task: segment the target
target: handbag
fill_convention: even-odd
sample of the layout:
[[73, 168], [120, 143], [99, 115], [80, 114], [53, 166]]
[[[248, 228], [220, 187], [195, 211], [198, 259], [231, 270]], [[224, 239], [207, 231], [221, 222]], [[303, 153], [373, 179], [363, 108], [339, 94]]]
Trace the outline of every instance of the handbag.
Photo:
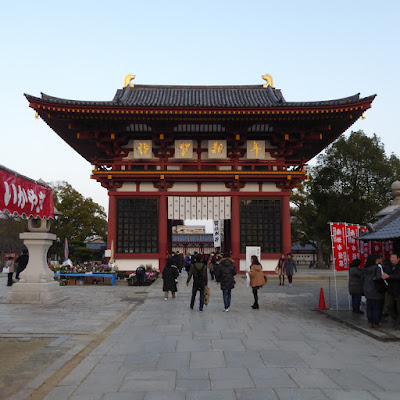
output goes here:
[[204, 304], [207, 305], [208, 305], [210, 297], [210, 290], [208, 286], [205, 287], [205, 291]]
[[3, 267], [2, 273], [9, 273], [9, 268], [7, 267]]

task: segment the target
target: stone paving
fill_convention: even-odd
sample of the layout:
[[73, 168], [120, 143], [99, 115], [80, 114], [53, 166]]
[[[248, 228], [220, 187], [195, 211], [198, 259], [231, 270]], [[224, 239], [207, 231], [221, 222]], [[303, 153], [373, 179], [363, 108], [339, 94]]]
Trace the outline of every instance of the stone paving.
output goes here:
[[[180, 278], [178, 299], [164, 301], [160, 278], [149, 288], [127, 287], [98, 287], [62, 288], [71, 297], [62, 305], [40, 308], [29, 306], [0, 304], [2, 323], [9, 324], [9, 332], [22, 333], [59, 333], [82, 344], [74, 333], [103, 332], [113, 322], [120, 320], [89, 353], [64, 377], [52, 385], [44, 396], [44, 400], [116, 400], [183, 399], [187, 400], [224, 399], [300, 399], [336, 399], [340, 400], [377, 399], [400, 399], [400, 344], [396, 342], [381, 342], [328, 318], [322, 314], [304, 306], [303, 302], [311, 293], [299, 293], [295, 280], [293, 288], [278, 287], [273, 279], [260, 293], [260, 310], [251, 309], [252, 295], [241, 277], [232, 293], [231, 312], [223, 312], [222, 294], [214, 282], [210, 282], [211, 301], [203, 313], [189, 308], [190, 287], [185, 286], [185, 272]], [[93, 303], [84, 306], [80, 316], [74, 315], [71, 306], [78, 303], [77, 294], [87, 299], [89, 291], [93, 297]], [[95, 298], [104, 300], [104, 313], [100, 321], [93, 317]], [[21, 391], [16, 399], [39, 398], [31, 384], [30, 390]], [[43, 328], [31, 318], [26, 319], [28, 308], [35, 318], [45, 323]], [[19, 310], [20, 314], [14, 326], [13, 319], [14, 309]], [[62, 317], [63, 310], [69, 313]], [[134, 300], [137, 295], [142, 301]]]

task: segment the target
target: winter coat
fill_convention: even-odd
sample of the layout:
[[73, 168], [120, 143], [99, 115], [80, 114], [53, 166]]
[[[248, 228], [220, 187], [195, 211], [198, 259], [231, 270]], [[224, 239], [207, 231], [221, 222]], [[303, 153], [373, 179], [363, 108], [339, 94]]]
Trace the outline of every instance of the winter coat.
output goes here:
[[163, 284], [163, 291], [166, 292], [170, 291], [173, 292], [177, 292], [177, 285], [175, 280], [179, 277], [179, 272], [177, 266], [173, 265], [170, 265], [165, 267], [162, 274]]
[[9, 269], [9, 273], [13, 273], [16, 272], [15, 268], [15, 264], [14, 260], [7, 260], [5, 263], [5, 267], [8, 267]]
[[362, 270], [358, 267], [350, 267], [349, 270], [349, 278], [348, 285], [349, 293], [352, 294], [363, 294], [363, 293]]
[[236, 273], [236, 268], [234, 262], [231, 258], [224, 258], [220, 260], [219, 267], [215, 273], [216, 282], [220, 283], [221, 290], [229, 290], [233, 288], [235, 283], [234, 276]]
[[283, 267], [285, 260], [286, 259], [280, 258], [278, 261], [277, 265], [276, 270], [279, 276], [282, 276], [284, 274]]
[[387, 291], [390, 295], [391, 294], [396, 297], [400, 295], [400, 263], [395, 265], [389, 264], [391, 265], [385, 265], [383, 268], [385, 273], [386, 273], [390, 276], [387, 280], [388, 284]]
[[249, 274], [250, 278], [250, 286], [253, 287], [260, 287], [264, 285], [265, 284], [265, 280], [261, 265], [260, 264], [258, 265], [252, 264], [250, 268]]
[[26, 267], [28, 263], [29, 259], [29, 256], [26, 254], [22, 254], [16, 259], [15, 263], [18, 264], [18, 272], [22, 272]]
[[294, 275], [294, 271], [296, 271], [297, 274], [297, 268], [295, 260], [287, 258], [284, 263], [283, 268], [284, 273], [288, 276], [292, 276]]
[[367, 266], [362, 269], [363, 288], [365, 297], [371, 300], [380, 300], [384, 299], [384, 293], [380, 293], [376, 290], [374, 280], [381, 279], [382, 273], [381, 275], [381, 270], [376, 264], [371, 266]]
[[[208, 285], [207, 269], [205, 265], [203, 263], [199, 262], [195, 262], [191, 267], [191, 268], [188, 275], [187, 282], [188, 283], [189, 283], [193, 275], [193, 286], [197, 286], [198, 289], [201, 289]], [[200, 281], [197, 277], [201, 270], [203, 270], [203, 275], [201, 280]]]

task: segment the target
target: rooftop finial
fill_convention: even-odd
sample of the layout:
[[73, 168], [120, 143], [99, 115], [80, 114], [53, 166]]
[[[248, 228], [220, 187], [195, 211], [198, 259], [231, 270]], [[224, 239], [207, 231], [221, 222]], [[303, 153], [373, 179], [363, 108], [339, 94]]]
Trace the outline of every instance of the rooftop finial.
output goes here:
[[263, 78], [266, 82], [267, 83], [262, 86], [265, 88], [267, 88], [269, 86], [273, 87], [273, 79], [271, 75], [267, 74], [263, 75], [262, 76], [262, 80]]
[[127, 87], [129, 85], [130, 87], [134, 87], [134, 85], [130, 83], [136, 76], [136, 75], [129, 74], [125, 76], [124, 83], [124, 87]]

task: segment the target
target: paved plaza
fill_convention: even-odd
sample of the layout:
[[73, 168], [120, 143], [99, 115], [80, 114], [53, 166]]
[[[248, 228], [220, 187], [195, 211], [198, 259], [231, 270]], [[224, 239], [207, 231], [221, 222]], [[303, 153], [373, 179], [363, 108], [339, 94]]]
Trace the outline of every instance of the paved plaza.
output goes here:
[[[1, 325], [0, 340], [5, 341], [18, 340], [20, 346], [37, 343], [37, 348], [26, 353], [26, 358], [3, 373], [0, 382], [0, 398], [15, 400], [29, 399], [62, 400], [140, 400], [271, 399], [281, 400], [292, 399], [384, 400], [400, 398], [400, 342], [378, 340], [313, 310], [311, 304], [318, 305], [319, 288], [323, 286], [327, 296], [326, 281], [300, 280], [300, 272], [292, 288], [278, 286], [275, 276], [260, 292], [260, 310], [251, 310], [252, 294], [241, 276], [232, 294], [231, 312], [223, 312], [222, 293], [215, 283], [210, 281], [211, 299], [204, 312], [189, 309], [190, 287], [185, 286], [186, 272], [179, 279], [177, 299], [164, 301], [161, 278], [150, 287], [108, 286], [93, 285], [62, 287], [65, 298], [61, 303], [49, 306], [17, 305], [5, 303], [9, 288], [5, 287], [5, 278], [0, 279], [0, 315]], [[339, 284], [340, 293], [345, 293], [345, 280]], [[1, 353], [1, 365], [9, 362]], [[366, 321], [358, 320], [358, 326], [367, 326]], [[32, 366], [21, 371], [21, 365]], [[342, 306], [348, 301], [341, 298]]]

